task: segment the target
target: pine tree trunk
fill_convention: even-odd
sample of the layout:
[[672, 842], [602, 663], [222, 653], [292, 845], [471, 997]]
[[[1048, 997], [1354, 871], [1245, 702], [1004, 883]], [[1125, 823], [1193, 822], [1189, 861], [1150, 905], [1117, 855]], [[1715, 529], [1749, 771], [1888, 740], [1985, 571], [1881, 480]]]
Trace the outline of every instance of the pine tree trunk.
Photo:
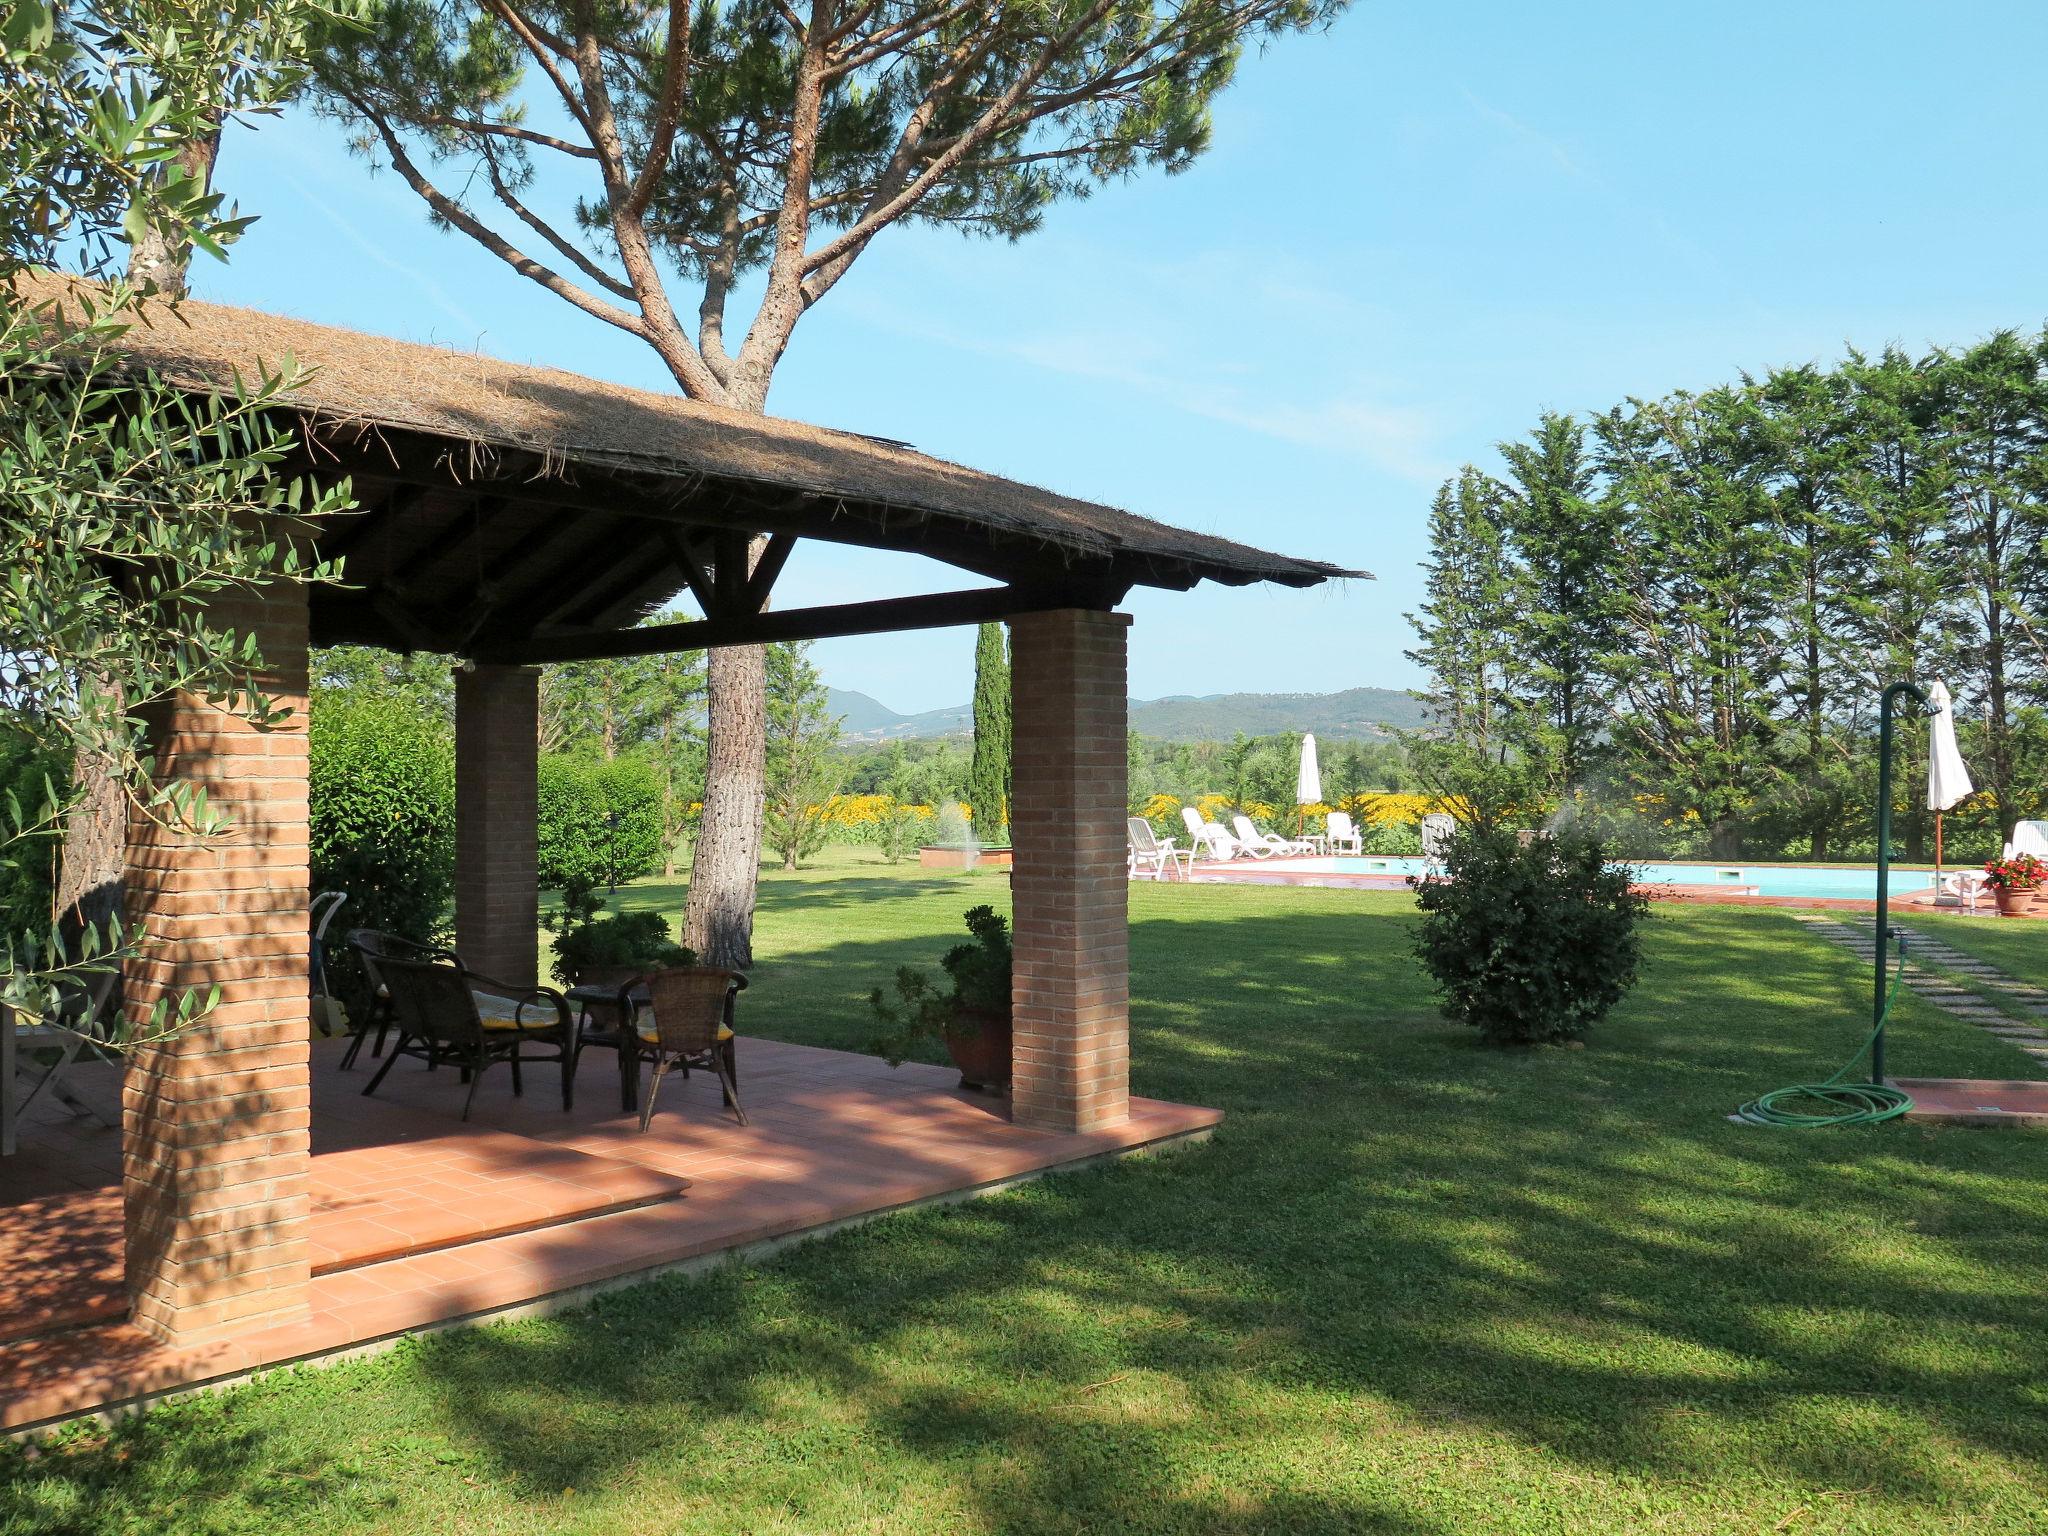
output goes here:
[[707, 654], [708, 733], [706, 782], [703, 815], [693, 860], [684, 921], [684, 941], [705, 964], [741, 970], [752, 966], [751, 934], [763, 829], [765, 762], [765, 658], [762, 646], [715, 648]]
[[1739, 819], [1732, 816], [1716, 818], [1712, 826], [1709, 846], [1711, 858], [1732, 861], [1740, 858], [1742, 843], [1742, 826]]

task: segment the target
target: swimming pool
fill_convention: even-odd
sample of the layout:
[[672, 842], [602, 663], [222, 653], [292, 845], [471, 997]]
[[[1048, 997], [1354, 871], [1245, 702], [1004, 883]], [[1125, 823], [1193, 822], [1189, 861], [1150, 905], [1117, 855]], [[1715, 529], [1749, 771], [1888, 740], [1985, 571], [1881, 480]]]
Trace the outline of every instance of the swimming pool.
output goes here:
[[[1874, 869], [1687, 863], [1645, 863], [1630, 865], [1639, 883], [1722, 889], [1732, 894], [1753, 894], [1775, 897], [1861, 900], [1875, 900]], [[1423, 873], [1429, 865], [1419, 857], [1338, 856], [1267, 860], [1251, 866], [1234, 862], [1232, 868], [1262, 868], [1274, 873], [1324, 874], [1404, 878]], [[1934, 883], [1930, 872], [1892, 870], [1888, 887], [1894, 898], [1929, 889]]]

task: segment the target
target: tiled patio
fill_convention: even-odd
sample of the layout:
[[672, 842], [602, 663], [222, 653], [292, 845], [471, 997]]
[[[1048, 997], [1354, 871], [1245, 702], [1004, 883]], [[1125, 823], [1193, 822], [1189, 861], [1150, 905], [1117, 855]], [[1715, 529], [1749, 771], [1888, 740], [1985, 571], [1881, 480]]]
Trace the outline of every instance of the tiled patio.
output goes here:
[[[486, 1078], [472, 1122], [462, 1125], [457, 1074], [401, 1063], [372, 1100], [359, 1095], [368, 1071], [339, 1072], [340, 1042], [315, 1045], [311, 1317], [202, 1347], [170, 1348], [122, 1322], [119, 1132], [50, 1107], [24, 1127], [22, 1154], [0, 1162], [0, 1262], [10, 1280], [0, 1304], [0, 1430], [21, 1428], [377, 1341], [408, 1330], [515, 1309], [607, 1282], [1074, 1163], [1199, 1135], [1219, 1121], [1219, 1112], [1134, 1098], [1126, 1125], [1064, 1135], [1013, 1127], [1003, 1101], [958, 1091], [954, 1071], [912, 1064], [896, 1070], [870, 1057], [749, 1039], [740, 1042], [746, 1128], [721, 1109], [716, 1081], [704, 1075], [668, 1083], [649, 1134], [621, 1110], [608, 1055], [585, 1058], [575, 1112], [561, 1112], [553, 1067], [529, 1068], [526, 1097], [515, 1100], [503, 1068]], [[114, 1119], [116, 1073], [104, 1067], [71, 1082]]]

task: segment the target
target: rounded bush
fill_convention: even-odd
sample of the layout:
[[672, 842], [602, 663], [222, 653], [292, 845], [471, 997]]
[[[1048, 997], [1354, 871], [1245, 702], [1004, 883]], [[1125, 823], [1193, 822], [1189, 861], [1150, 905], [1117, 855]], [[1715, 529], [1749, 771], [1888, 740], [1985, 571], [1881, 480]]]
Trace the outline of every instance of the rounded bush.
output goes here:
[[1451, 840], [1441, 872], [1412, 881], [1424, 916], [1415, 938], [1415, 950], [1437, 983], [1445, 1017], [1474, 1027], [1492, 1044], [1543, 1044], [1578, 1039], [1600, 1020], [1637, 980], [1640, 961], [1638, 922], [1648, 902], [1631, 891], [1629, 870], [1609, 865], [1601, 843], [1579, 834], [1538, 835], [1523, 842], [1512, 832], [1464, 832]]

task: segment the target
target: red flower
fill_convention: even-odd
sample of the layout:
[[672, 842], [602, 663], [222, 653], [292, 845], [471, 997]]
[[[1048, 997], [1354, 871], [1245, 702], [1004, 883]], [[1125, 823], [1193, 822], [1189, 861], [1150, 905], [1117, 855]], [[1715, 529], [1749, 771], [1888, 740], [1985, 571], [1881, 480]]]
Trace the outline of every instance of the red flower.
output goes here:
[[2033, 889], [2048, 879], [2048, 865], [2032, 854], [2021, 854], [2011, 858], [1997, 858], [1987, 861], [1984, 867], [1987, 883], [1995, 887], [2011, 890]]

